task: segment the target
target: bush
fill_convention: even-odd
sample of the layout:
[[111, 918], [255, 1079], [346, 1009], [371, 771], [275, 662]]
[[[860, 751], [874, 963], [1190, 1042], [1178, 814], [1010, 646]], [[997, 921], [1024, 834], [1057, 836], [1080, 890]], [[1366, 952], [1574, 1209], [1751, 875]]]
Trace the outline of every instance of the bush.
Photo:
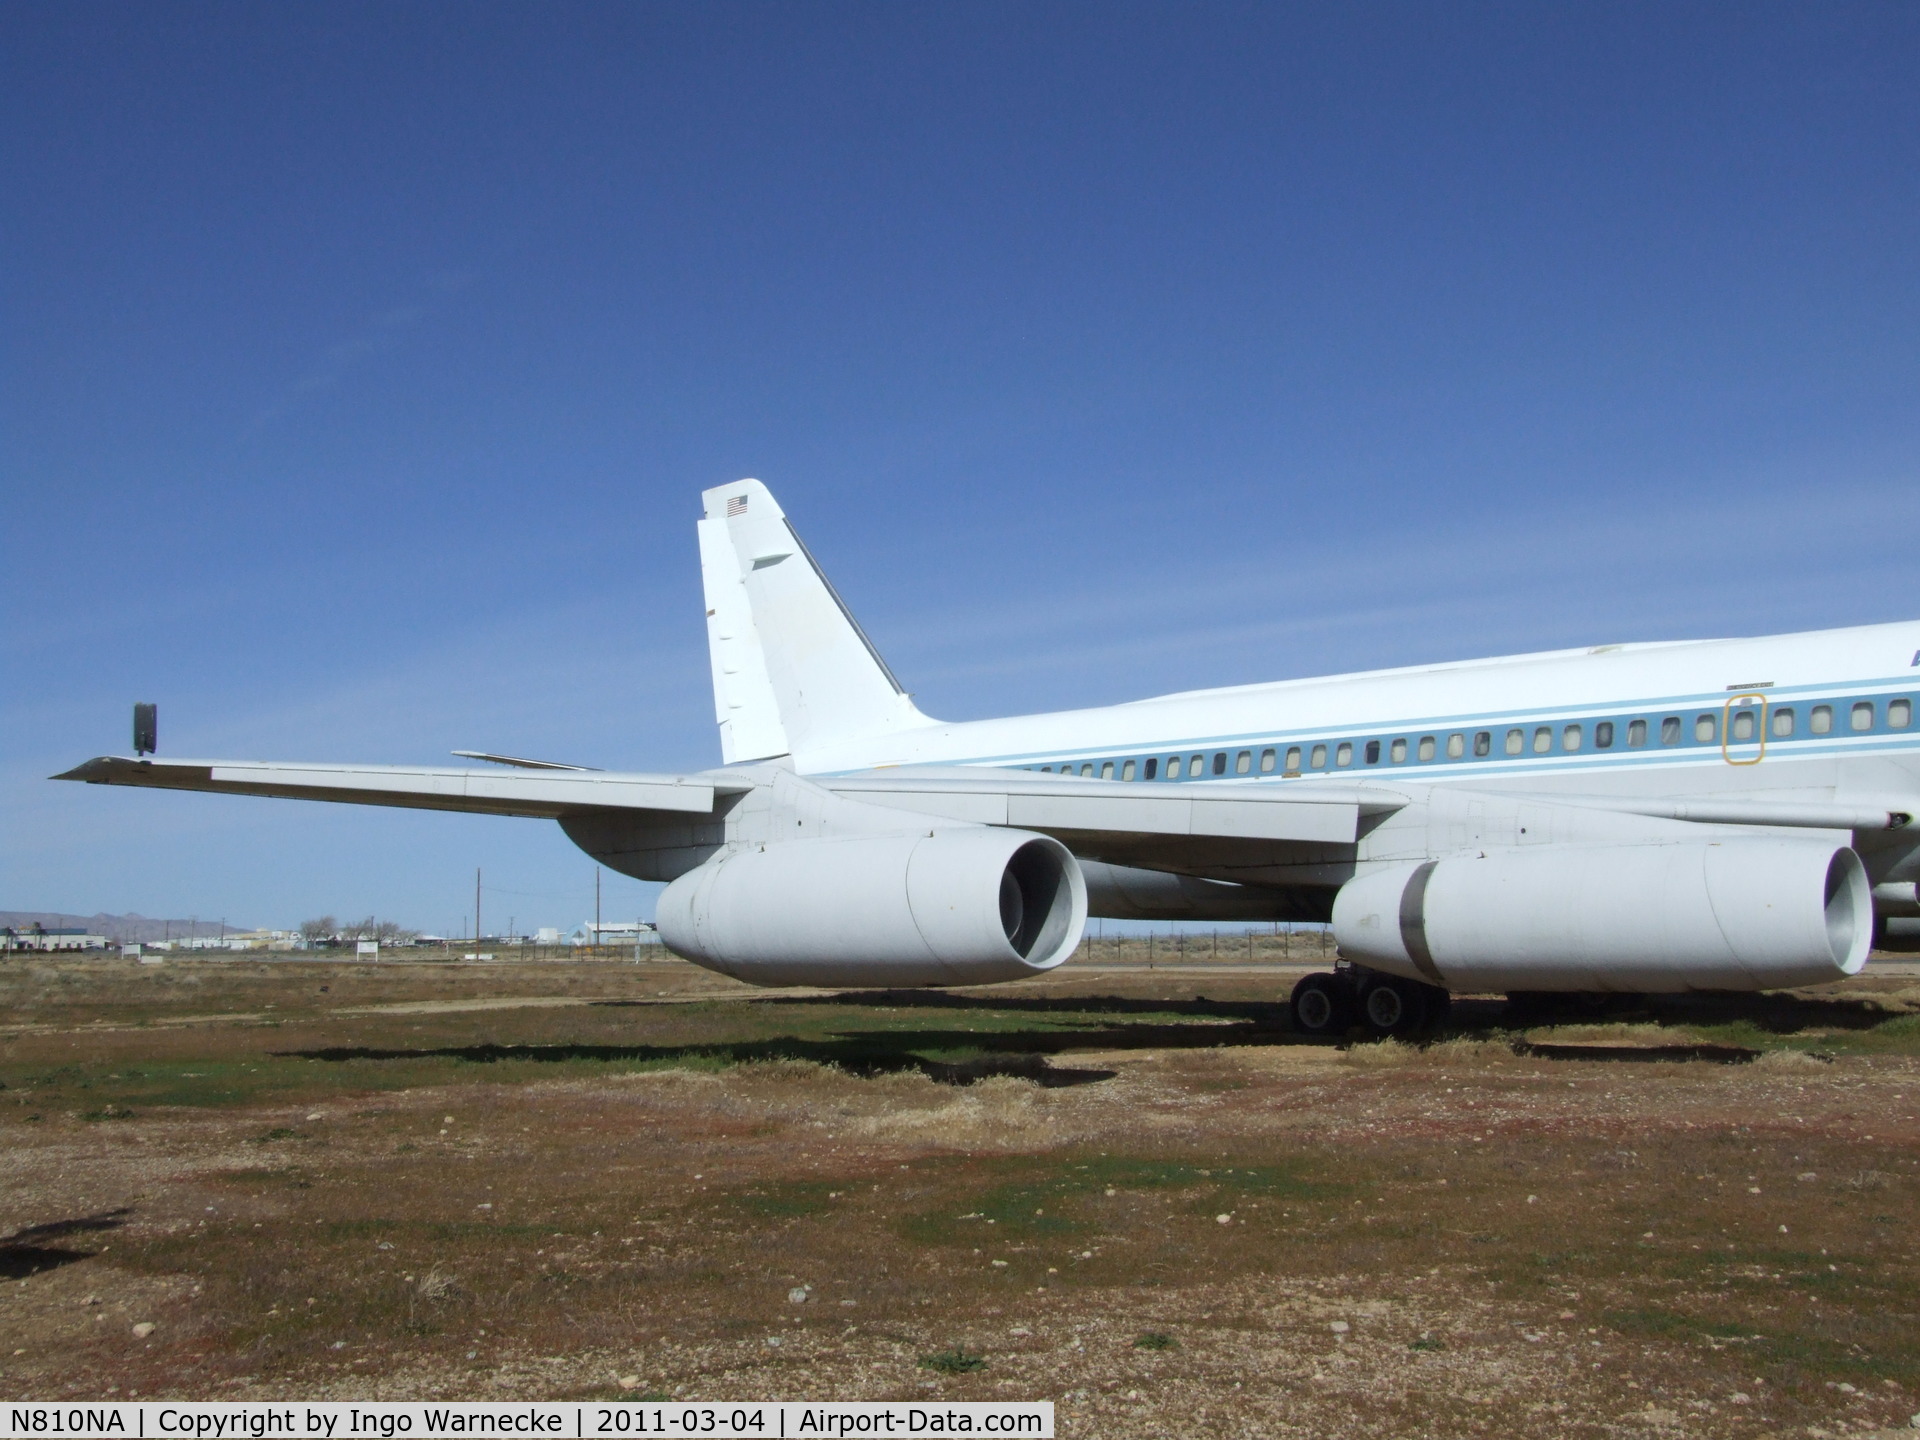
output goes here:
[[983, 1357], [969, 1353], [959, 1348], [955, 1348], [920, 1357], [919, 1366], [945, 1374], [961, 1374], [984, 1369], [987, 1363]]

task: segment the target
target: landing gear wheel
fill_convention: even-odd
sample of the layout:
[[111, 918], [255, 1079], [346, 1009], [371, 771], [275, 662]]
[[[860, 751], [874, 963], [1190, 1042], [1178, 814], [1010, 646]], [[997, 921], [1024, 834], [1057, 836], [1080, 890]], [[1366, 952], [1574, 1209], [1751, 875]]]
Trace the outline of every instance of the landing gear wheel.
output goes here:
[[1352, 1023], [1352, 990], [1341, 977], [1328, 973], [1314, 973], [1297, 982], [1291, 996], [1290, 1009], [1293, 1028], [1298, 1033], [1319, 1037], [1343, 1035]]
[[1362, 992], [1360, 1003], [1362, 1018], [1369, 1032], [1379, 1037], [1399, 1037], [1417, 1033], [1427, 1024], [1429, 1007], [1426, 986], [1394, 976], [1378, 976], [1371, 979]]

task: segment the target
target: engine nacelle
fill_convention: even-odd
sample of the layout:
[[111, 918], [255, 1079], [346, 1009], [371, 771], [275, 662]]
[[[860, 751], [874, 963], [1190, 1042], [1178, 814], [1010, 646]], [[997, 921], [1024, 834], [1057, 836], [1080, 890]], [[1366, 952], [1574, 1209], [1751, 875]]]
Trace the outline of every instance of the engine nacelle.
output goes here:
[[669, 948], [695, 963], [745, 981], [765, 985], [941, 986], [1007, 981], [1044, 973], [1064, 961], [1078, 944], [1087, 914], [1086, 888], [1075, 857], [1058, 841], [1031, 832], [983, 827], [942, 829], [915, 834], [798, 841], [724, 851], [667, 886], [655, 912], [660, 933]]
[[1333, 930], [1343, 954], [1359, 964], [1459, 991], [1574, 991], [1659, 992], [1760, 989], [1829, 983], [1860, 972], [1874, 931], [1871, 890], [1862, 862], [1851, 848], [1810, 840], [1753, 837], [1657, 844], [1557, 845], [1398, 865], [1358, 877], [1340, 889], [1333, 906]]

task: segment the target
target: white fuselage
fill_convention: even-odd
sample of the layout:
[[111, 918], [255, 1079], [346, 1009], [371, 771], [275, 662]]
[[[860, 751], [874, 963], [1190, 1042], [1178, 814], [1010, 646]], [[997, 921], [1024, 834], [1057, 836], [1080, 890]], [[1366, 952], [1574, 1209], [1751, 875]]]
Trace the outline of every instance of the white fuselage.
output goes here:
[[1619, 645], [1181, 693], [1102, 708], [913, 728], [795, 754], [800, 773], [830, 775], [898, 765], [973, 765], [1086, 775], [1160, 785], [1253, 780], [1292, 784], [1328, 778], [1470, 783], [1499, 789], [1609, 795], [1723, 795], [1730, 791], [1794, 800], [1920, 800], [1920, 620], [1764, 638]]

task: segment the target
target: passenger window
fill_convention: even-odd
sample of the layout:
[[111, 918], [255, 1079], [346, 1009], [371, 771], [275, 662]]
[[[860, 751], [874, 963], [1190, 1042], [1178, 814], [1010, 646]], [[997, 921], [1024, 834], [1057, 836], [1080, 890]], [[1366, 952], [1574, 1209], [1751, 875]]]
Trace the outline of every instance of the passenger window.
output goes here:
[[1079, 773], [1081, 777], [1091, 777], [1093, 774], [1093, 767], [1091, 763], [1086, 763], [1081, 765]]
[[1381, 751], [1381, 743], [1377, 740], [1372, 740], [1365, 743], [1365, 763], [1371, 765], [1379, 763]]
[[1214, 775], [1223, 775], [1226, 770], [1226, 762], [1227, 758], [1225, 752], [1217, 752], [1213, 757], [1211, 770]]
[[1547, 753], [1552, 747], [1552, 732], [1550, 726], [1540, 726], [1535, 729], [1532, 748], [1535, 753]]
[[1682, 738], [1682, 724], [1680, 718], [1676, 716], [1664, 717], [1661, 723], [1660, 742], [1664, 747], [1679, 744]]
[[1752, 741], [1756, 736], [1756, 716], [1754, 711], [1745, 709], [1734, 712], [1729, 727], [1729, 738], [1733, 741]]
[[1123, 763], [1120, 778], [1125, 781], [1132, 781], [1135, 777], [1135, 760], [1129, 759]]
[[1512, 729], [1507, 732], [1505, 739], [1505, 753], [1509, 755], [1517, 755], [1522, 753], [1524, 749], [1525, 739], [1524, 731], [1520, 729]]
[[1594, 731], [1594, 744], [1597, 749], [1604, 749], [1611, 748], [1613, 744], [1615, 728], [1613, 722], [1604, 721], [1596, 723]]
[[1252, 760], [1251, 753], [1243, 751], [1238, 754], [1235, 761], [1235, 774], [1249, 774], [1252, 767]]
[[1180, 779], [1182, 771], [1182, 762], [1180, 756], [1173, 756], [1168, 758], [1166, 765], [1166, 777], [1170, 780]]
[[1351, 742], [1341, 742], [1338, 746], [1335, 753], [1335, 763], [1338, 768], [1352, 765], [1353, 749]]
[[1288, 773], [1298, 773], [1301, 769], [1302, 750], [1298, 747], [1292, 747], [1287, 750], [1284, 769]]
[[1422, 761], [1429, 761], [1435, 758], [1436, 750], [1436, 741], [1434, 736], [1422, 736], [1419, 741], [1417, 753], [1418, 759]]
[[1491, 733], [1483, 731], [1475, 734], [1473, 746], [1473, 752], [1476, 757], [1485, 757], [1491, 754]]
[[1694, 737], [1697, 742], [1706, 743], [1713, 742], [1717, 736], [1717, 718], [1711, 714], [1699, 714], [1694, 725]]
[[1904, 729], [1911, 723], [1911, 701], [1906, 698], [1889, 701], [1887, 713], [1887, 724], [1889, 728]]
[[1580, 724], [1570, 724], [1564, 727], [1562, 734], [1562, 750], [1569, 752], [1579, 751], [1583, 742], [1583, 730]]
[[1155, 779], [1159, 763], [1157, 757], [1145, 759], [1143, 771], [1143, 779], [1150, 781]]
[[1850, 721], [1851, 729], [1857, 732], [1870, 730], [1874, 727], [1875, 709], [1873, 702], [1868, 701], [1855, 703], [1851, 708]]
[[1276, 751], [1272, 749], [1266, 749], [1261, 752], [1260, 763], [1260, 773], [1270, 773], [1275, 769], [1276, 761]]
[[1832, 708], [1828, 705], [1817, 705], [1810, 711], [1810, 732], [1814, 734], [1825, 734], [1830, 732], [1832, 723]]
[[1310, 758], [1310, 767], [1317, 770], [1325, 768], [1327, 761], [1327, 747], [1323, 743], [1312, 747]]
[[1794, 733], [1796, 717], [1794, 709], [1790, 707], [1777, 708], [1772, 712], [1771, 731], [1775, 737], [1788, 737]]
[[1640, 747], [1646, 744], [1648, 732], [1648, 723], [1642, 719], [1636, 719], [1629, 723], [1627, 734], [1627, 743], [1629, 747]]
[[1405, 763], [1408, 752], [1408, 744], [1406, 738], [1396, 738], [1390, 744], [1390, 757], [1393, 764]]
[[1446, 744], [1446, 754], [1448, 758], [1453, 759], [1463, 758], [1465, 751], [1465, 736], [1458, 731], [1449, 735]]
[[1113, 762], [1109, 761], [1103, 763], [1100, 768], [1100, 778], [1104, 780], [1109, 780], [1113, 778], [1114, 768]]

